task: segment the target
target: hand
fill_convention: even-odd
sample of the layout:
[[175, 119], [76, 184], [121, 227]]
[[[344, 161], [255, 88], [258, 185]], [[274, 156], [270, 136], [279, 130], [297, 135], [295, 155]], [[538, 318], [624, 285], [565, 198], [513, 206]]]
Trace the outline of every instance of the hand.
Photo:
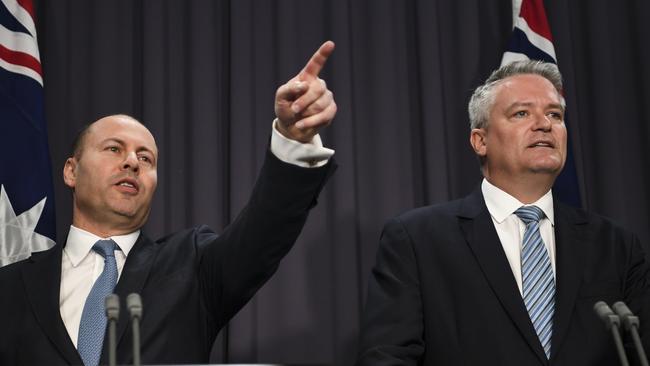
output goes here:
[[277, 126], [278, 131], [288, 138], [305, 143], [310, 142], [320, 129], [330, 124], [336, 114], [337, 108], [332, 92], [328, 90], [325, 81], [317, 77], [336, 46], [332, 41], [324, 42], [301, 71], [293, 78], [277, 89], [275, 103], [275, 112], [279, 122]]

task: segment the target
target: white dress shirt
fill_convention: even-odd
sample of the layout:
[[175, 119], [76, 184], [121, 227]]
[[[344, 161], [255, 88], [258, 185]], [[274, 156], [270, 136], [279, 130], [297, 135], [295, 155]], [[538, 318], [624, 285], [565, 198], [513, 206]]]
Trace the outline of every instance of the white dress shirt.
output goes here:
[[[91, 290], [93, 285], [104, 269], [104, 258], [91, 248], [98, 240], [105, 239], [71, 225], [62, 257], [60, 293], [60, 311], [63, 322], [73, 343], [77, 347], [78, 334], [81, 317], [85, 301]], [[115, 255], [118, 271], [118, 279], [124, 265], [126, 258], [140, 234], [139, 230], [131, 234], [109, 237], [116, 242], [121, 250], [116, 250]]]
[[[518, 286], [521, 294], [522, 290], [521, 257], [522, 241], [525, 230], [525, 225], [522, 220], [518, 218], [514, 211], [525, 205], [512, 196], [490, 183], [487, 179], [483, 179], [481, 188], [487, 208], [490, 214], [502, 246], [505, 253]], [[531, 204], [537, 206], [545, 213], [546, 217], [540, 221], [540, 232], [542, 239], [549, 254], [554, 274], [556, 273], [555, 266], [555, 251], [554, 216], [552, 192], [550, 190], [537, 201]]]
[[277, 119], [273, 123], [273, 130], [270, 148], [273, 153], [276, 157], [284, 162], [307, 168], [314, 167], [320, 167], [326, 164], [330, 157], [334, 155], [334, 150], [323, 147], [321, 139], [318, 134], [314, 136], [311, 142], [307, 143], [303, 143], [293, 140], [287, 138], [276, 130]]
[[[62, 257], [60, 293], [60, 314], [69, 335], [76, 348], [81, 317], [85, 301], [91, 290], [94, 283], [104, 269], [104, 258], [91, 249], [98, 240], [110, 238], [102, 238], [71, 225]], [[321, 138], [317, 134], [310, 143], [302, 143], [288, 139], [278, 132], [275, 126], [278, 120], [274, 120], [273, 124], [270, 149], [273, 154], [284, 162], [304, 167], [319, 167], [325, 165], [335, 151], [322, 146]], [[119, 279], [127, 257], [141, 232], [138, 231], [125, 235], [111, 237], [118, 245], [121, 250], [116, 250], [115, 254]]]

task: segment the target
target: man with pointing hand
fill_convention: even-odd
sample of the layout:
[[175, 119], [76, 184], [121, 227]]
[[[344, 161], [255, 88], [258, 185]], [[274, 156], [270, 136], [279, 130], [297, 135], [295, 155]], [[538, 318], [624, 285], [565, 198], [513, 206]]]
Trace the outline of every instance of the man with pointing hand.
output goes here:
[[[335, 45], [329, 40], [319, 48], [300, 73], [277, 90], [271, 144], [250, 200], [236, 219], [219, 236], [205, 225], [169, 234], [155, 242], [140, 231], [148, 218], [157, 182], [158, 149], [149, 129], [132, 117], [120, 114], [104, 117], [86, 127], [76, 138], [73, 150], [64, 165], [63, 178], [73, 195], [73, 218], [66, 242], [46, 251], [35, 253], [28, 259], [0, 269], [0, 365], [99, 365], [107, 361], [106, 323], [103, 314], [103, 297], [112, 292], [124, 299], [130, 293], [140, 293], [146, 311], [141, 321], [141, 359], [144, 364], [183, 364], [208, 362], [210, 350], [219, 331], [246, 303], [277, 269], [280, 261], [293, 245], [320, 191], [335, 168], [331, 158], [333, 151], [323, 147], [318, 132], [332, 122], [337, 110], [332, 93], [318, 76]], [[132, 363], [130, 324], [125, 311], [120, 314], [117, 332], [117, 364]]]

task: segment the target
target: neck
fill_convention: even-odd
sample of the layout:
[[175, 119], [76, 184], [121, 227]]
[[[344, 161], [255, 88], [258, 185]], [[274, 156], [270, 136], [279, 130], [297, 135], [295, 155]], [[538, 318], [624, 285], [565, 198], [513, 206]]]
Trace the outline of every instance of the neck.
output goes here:
[[492, 184], [515, 198], [525, 204], [530, 204], [536, 202], [550, 190], [554, 182], [555, 177], [535, 176], [531, 176], [515, 178], [502, 179], [498, 176], [490, 176], [489, 174], [485, 174], [485, 178]]
[[78, 228], [98, 236], [99, 237], [104, 238], [121, 235], [125, 235], [134, 232], [140, 228], [132, 225], [108, 225], [101, 223], [108, 220], [94, 220], [78, 213], [79, 212], [73, 212], [73, 216], [72, 225]]

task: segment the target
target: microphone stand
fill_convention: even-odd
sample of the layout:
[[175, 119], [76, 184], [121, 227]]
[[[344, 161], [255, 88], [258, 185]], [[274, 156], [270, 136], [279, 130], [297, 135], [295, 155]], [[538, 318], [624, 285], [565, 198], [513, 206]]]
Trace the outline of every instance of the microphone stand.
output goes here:
[[638, 328], [640, 324], [639, 318], [633, 314], [624, 302], [620, 301], [613, 304], [612, 306], [614, 310], [619, 316], [622, 320], [626, 330], [630, 332], [639, 358], [639, 360], [642, 366], [648, 366], [648, 360], [646, 355], [638, 332]]
[[141, 298], [137, 293], [132, 293], [127, 296], [126, 302], [127, 306], [130, 316], [132, 325], [133, 343], [133, 366], [141, 366], [140, 339], [140, 320], [142, 317], [143, 310]]
[[108, 322], [109, 350], [109, 366], [116, 366], [116, 326], [119, 316], [119, 312], [120, 308], [119, 299], [118, 295], [114, 294], [110, 294], [105, 299], [105, 309]]
[[621, 337], [619, 332], [620, 320], [619, 316], [615, 314], [612, 310], [604, 301], [599, 301], [594, 305], [594, 309], [598, 316], [602, 319], [605, 324], [607, 330], [611, 330], [619, 357], [621, 366], [629, 366], [629, 362], [625, 353]]

